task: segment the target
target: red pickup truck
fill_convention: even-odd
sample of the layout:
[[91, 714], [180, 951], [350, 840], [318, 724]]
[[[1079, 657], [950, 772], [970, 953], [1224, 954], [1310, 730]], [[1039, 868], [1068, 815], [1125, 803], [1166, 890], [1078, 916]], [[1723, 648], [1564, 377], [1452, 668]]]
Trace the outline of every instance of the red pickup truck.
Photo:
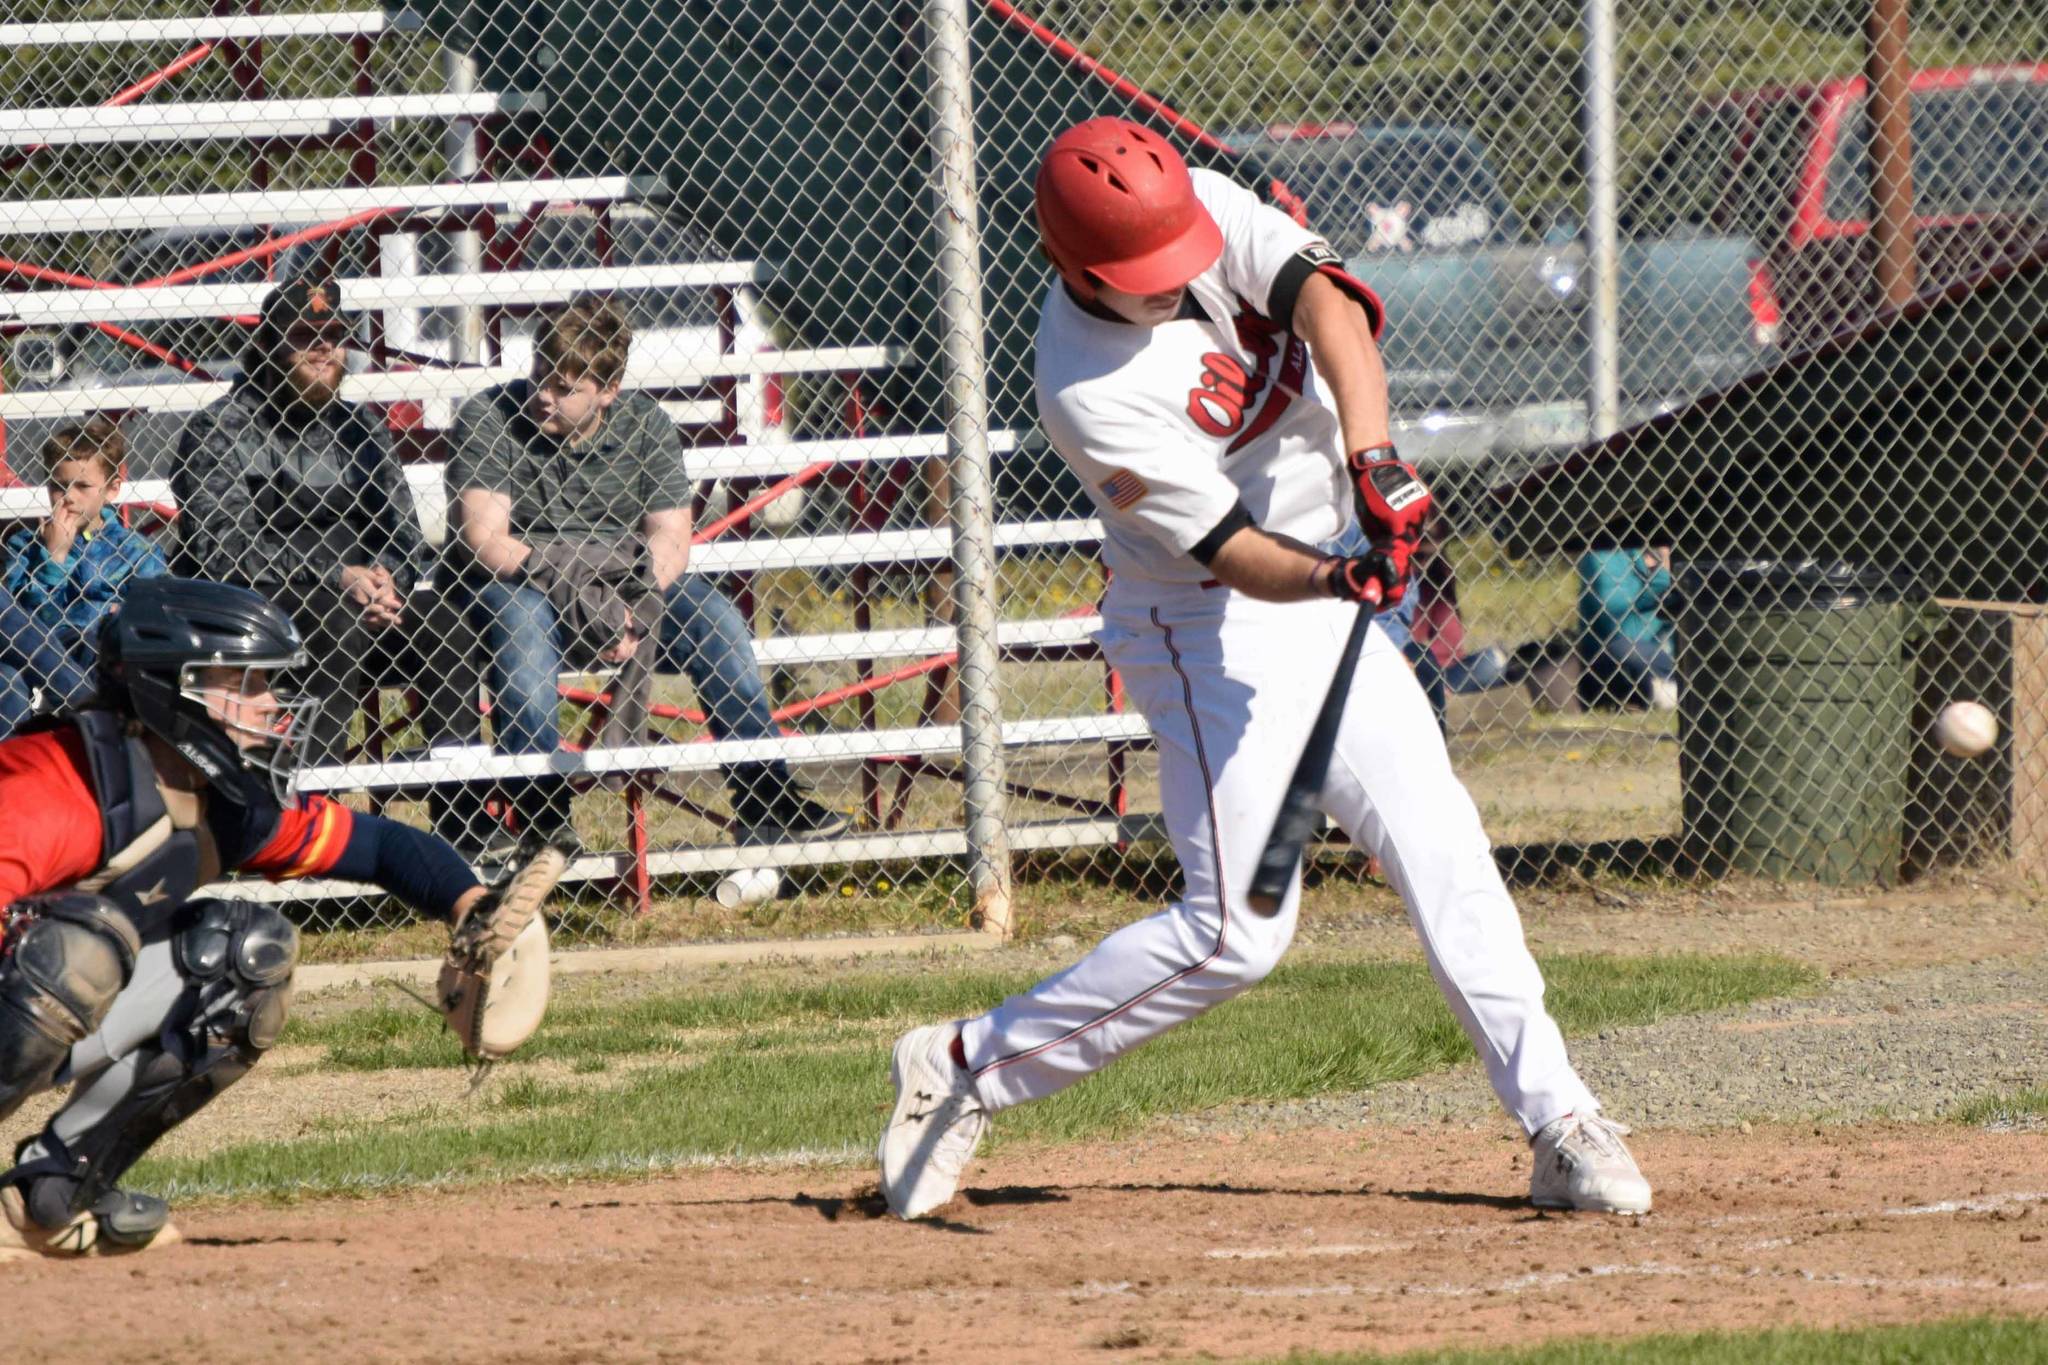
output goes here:
[[[1623, 231], [1641, 237], [1697, 232], [1746, 235], [1765, 247], [1749, 285], [1752, 312], [1761, 326], [1782, 319], [1781, 344], [1794, 348], [1865, 316], [1878, 302], [1872, 237], [1866, 82], [1857, 76], [1814, 84], [1732, 92], [1699, 105], [1629, 193], [1623, 211]], [[2048, 63], [1921, 69], [1910, 80], [1913, 187], [1919, 286], [1939, 287], [2048, 242]]]

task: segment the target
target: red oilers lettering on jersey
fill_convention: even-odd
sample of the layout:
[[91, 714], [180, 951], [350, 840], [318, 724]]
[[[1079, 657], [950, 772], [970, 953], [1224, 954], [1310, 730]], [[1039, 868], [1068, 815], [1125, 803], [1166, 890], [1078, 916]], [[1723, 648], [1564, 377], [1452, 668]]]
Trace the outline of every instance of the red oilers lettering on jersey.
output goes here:
[[[1237, 338], [1253, 361], [1249, 370], [1232, 355], [1211, 351], [1202, 356], [1204, 368], [1199, 384], [1189, 392], [1186, 411], [1197, 427], [1214, 438], [1234, 437], [1226, 453], [1236, 453], [1273, 427], [1303, 384], [1307, 368], [1307, 346], [1240, 301], [1240, 310], [1234, 321]], [[1248, 426], [1244, 414], [1256, 408]]]
[[1230, 445], [1227, 453], [1234, 453], [1248, 446], [1275, 425], [1294, 397], [1303, 390], [1308, 367], [1308, 351], [1305, 342], [1244, 306], [1235, 320], [1239, 341], [1253, 356], [1262, 374], [1277, 354], [1280, 359], [1272, 383], [1272, 392], [1249, 425]]
[[1236, 359], [1222, 352], [1207, 352], [1202, 357], [1204, 368], [1199, 384], [1189, 392], [1186, 410], [1198, 428], [1219, 439], [1237, 432], [1244, 420], [1244, 412], [1266, 383], [1262, 374], [1249, 374]]

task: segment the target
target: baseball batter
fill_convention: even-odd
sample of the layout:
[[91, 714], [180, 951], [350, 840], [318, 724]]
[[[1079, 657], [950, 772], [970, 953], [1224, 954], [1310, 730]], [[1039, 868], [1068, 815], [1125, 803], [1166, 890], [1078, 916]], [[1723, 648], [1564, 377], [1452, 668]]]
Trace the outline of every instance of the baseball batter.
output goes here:
[[[1220, 175], [1190, 169], [1162, 137], [1121, 119], [1092, 119], [1061, 134], [1041, 162], [1034, 194], [1043, 248], [1060, 275], [1045, 301], [1036, 344], [1037, 399], [1043, 430], [1091, 492], [1105, 526], [1104, 560], [1111, 572], [1099, 641], [1157, 738], [1163, 808], [1185, 880], [1180, 901], [1110, 936], [1078, 963], [972, 1020], [911, 1029], [894, 1048], [895, 1107], [879, 1146], [882, 1189], [893, 1212], [914, 1219], [949, 1201], [994, 1112], [1053, 1093], [1260, 981], [1280, 959], [1295, 932], [1299, 879], [1270, 917], [1246, 905], [1252, 871], [1329, 682], [1352, 616], [1377, 583], [1388, 606], [1399, 602], [1431, 500], [1389, 441], [1386, 382], [1376, 346], [1382, 307], [1318, 236]], [[1571, 1063], [1473, 803], [1455, 776], [1427, 700], [1397, 648], [1375, 627], [1357, 667], [1322, 796], [1324, 809], [1381, 867], [1408, 907], [1433, 975], [1485, 1064], [1496, 1093], [1534, 1142], [1531, 1201], [1545, 1207], [1647, 1212], [1652, 1191]], [[1312, 549], [1346, 531], [1355, 513], [1373, 549], [1344, 558]]]

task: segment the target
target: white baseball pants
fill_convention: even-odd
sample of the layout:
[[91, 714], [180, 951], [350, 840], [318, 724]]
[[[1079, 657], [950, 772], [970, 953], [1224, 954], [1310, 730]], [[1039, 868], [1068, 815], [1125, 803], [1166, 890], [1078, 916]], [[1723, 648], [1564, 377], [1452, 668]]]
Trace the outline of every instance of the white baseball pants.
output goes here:
[[[1293, 937], [1299, 901], [1299, 879], [1271, 918], [1257, 915], [1244, 902], [1252, 872], [1334, 669], [1356, 608], [1338, 601], [1271, 605], [1221, 587], [1141, 585], [1147, 602], [1121, 581], [1111, 587], [1099, 640], [1156, 737], [1164, 812], [1184, 876], [1182, 899], [1110, 936], [1074, 965], [962, 1025], [963, 1046], [983, 1102], [993, 1111], [1053, 1094], [1159, 1034], [1251, 987], [1273, 969]], [[1323, 794], [1323, 807], [1360, 847], [1374, 854], [1409, 910], [1432, 974], [1482, 1060], [1503, 1106], [1532, 1134], [1566, 1112], [1592, 1112], [1598, 1105], [1568, 1060], [1562, 1036], [1543, 1005], [1544, 985], [1471, 799], [1454, 774], [1430, 706], [1401, 653], [1375, 625], [1360, 657]]]

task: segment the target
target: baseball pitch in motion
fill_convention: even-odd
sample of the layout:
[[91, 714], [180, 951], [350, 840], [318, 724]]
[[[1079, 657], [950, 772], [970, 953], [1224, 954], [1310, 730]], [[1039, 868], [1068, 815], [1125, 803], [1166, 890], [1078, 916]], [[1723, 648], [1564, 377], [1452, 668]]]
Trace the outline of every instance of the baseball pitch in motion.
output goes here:
[[1981, 703], [1971, 700], [1957, 700], [1946, 705], [1935, 719], [1934, 732], [1935, 740], [1947, 754], [1957, 758], [1972, 759], [1982, 756], [1996, 744], [1999, 733], [1999, 724], [1993, 712]]
[[[1057, 270], [1036, 335], [1036, 393], [1043, 430], [1092, 495], [1105, 529], [1103, 559], [1111, 573], [1098, 640], [1156, 735], [1164, 812], [1185, 879], [1183, 899], [1109, 937], [1073, 967], [969, 1020], [912, 1029], [894, 1047], [897, 1100], [879, 1147], [882, 1191], [895, 1214], [915, 1219], [951, 1199], [994, 1113], [1054, 1093], [1260, 981], [1290, 946], [1299, 904], [1299, 874], [1288, 874], [1270, 901], [1254, 872], [1327, 693], [1341, 701], [1317, 804], [1380, 864], [1408, 905], [1434, 976], [1485, 1064], [1494, 1090], [1534, 1143], [1533, 1203], [1632, 1214], [1650, 1209], [1651, 1188], [1569, 1059], [1474, 805], [1454, 774], [1430, 705], [1403, 656], [1376, 625], [1368, 630], [1348, 689], [1331, 687], [1360, 604], [1400, 603], [1432, 503], [1427, 489], [1390, 442], [1386, 381], [1376, 344], [1383, 306], [1319, 236], [1217, 173], [1190, 171], [1169, 142], [1135, 123], [1097, 118], [1062, 133], [1042, 159], [1034, 190], [1043, 249]], [[1349, 558], [1317, 551], [1357, 519], [1372, 548]]]

